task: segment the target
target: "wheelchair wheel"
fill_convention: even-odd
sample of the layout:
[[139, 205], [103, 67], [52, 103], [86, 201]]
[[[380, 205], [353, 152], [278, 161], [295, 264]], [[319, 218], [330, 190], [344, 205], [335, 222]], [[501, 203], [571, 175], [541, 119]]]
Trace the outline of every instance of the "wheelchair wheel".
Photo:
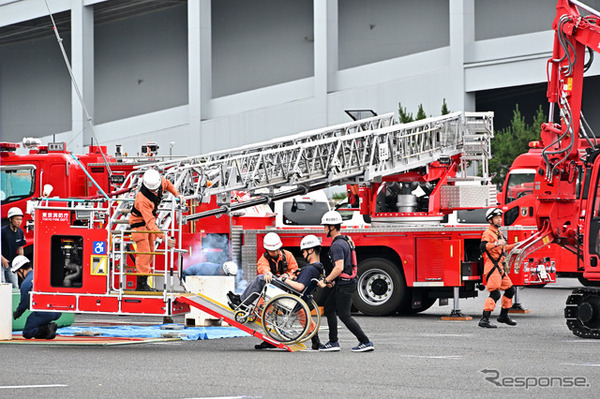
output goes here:
[[262, 323], [263, 329], [268, 336], [277, 341], [286, 344], [293, 344], [301, 341], [307, 333], [312, 323], [309, 308], [303, 300], [296, 296], [289, 294], [282, 294], [274, 297], [268, 301], [264, 307], [262, 315]]
[[[319, 329], [320, 325], [321, 317], [320, 311], [318, 306], [314, 299], [311, 299], [311, 301], [307, 303], [309, 310], [311, 313], [311, 317], [312, 323], [311, 323], [307, 332], [307, 335], [302, 338], [301, 342], [304, 342], [312, 338], [316, 334]], [[312, 312], [316, 313], [313, 316]]]
[[247, 319], [247, 316], [245, 312], [239, 310], [234, 313], [234, 317], [235, 321], [241, 324], [242, 324], [246, 323]]

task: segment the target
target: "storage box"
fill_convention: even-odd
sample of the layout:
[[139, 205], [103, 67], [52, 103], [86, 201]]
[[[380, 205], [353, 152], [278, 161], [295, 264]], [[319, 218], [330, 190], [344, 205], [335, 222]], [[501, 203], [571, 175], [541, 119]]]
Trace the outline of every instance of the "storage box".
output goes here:
[[[235, 290], [235, 276], [186, 276], [186, 285], [189, 292], [194, 293], [200, 293], [222, 304], [227, 305], [227, 292]], [[185, 319], [186, 326], [201, 326], [228, 325], [218, 319], [200, 310], [192, 307], [190, 312], [186, 314]]]

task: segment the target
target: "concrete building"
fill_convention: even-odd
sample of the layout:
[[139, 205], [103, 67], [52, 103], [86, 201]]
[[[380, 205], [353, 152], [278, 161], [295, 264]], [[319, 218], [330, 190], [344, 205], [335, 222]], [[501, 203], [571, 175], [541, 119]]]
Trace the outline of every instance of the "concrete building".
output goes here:
[[[397, 111], [399, 102], [414, 113], [422, 103], [427, 114], [438, 115], [444, 98], [451, 110], [496, 110], [496, 120], [510, 120], [515, 101], [534, 108], [545, 102], [546, 62], [552, 51], [555, 0], [313, 0], [48, 0], [80, 91], [100, 143], [108, 146], [111, 153], [117, 143], [132, 155], [146, 142], [155, 140], [166, 154], [173, 141], [172, 153], [192, 155], [254, 142], [349, 120], [343, 110], [367, 108], [380, 113]], [[80, 152], [93, 139], [77, 91], [73, 88], [44, 0], [0, 0], [0, 133], [2, 141], [18, 141], [25, 136], [68, 142], [73, 152]], [[589, 72], [588, 94], [598, 85], [599, 65], [594, 65]], [[586, 115], [592, 126], [600, 124], [600, 116]], [[596, 98], [584, 98], [584, 106], [597, 103]], [[585, 1], [597, 10], [600, 1]]]

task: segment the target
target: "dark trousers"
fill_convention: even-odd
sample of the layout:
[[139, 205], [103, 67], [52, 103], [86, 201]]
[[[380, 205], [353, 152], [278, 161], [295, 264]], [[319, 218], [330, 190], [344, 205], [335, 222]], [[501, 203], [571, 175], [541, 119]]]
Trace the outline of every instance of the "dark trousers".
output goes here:
[[357, 322], [351, 315], [352, 297], [354, 292], [356, 291], [357, 283], [353, 282], [354, 283], [339, 285], [336, 283], [332, 289], [326, 289], [326, 297], [324, 305], [324, 313], [327, 318], [329, 330], [329, 341], [333, 343], [338, 341], [337, 316], [341, 320], [344, 325], [352, 332], [361, 343], [367, 343], [370, 341]]
[[61, 315], [61, 313], [55, 312], [31, 312], [26, 321], [23, 332], [23, 337], [27, 339], [34, 338], [39, 338], [35, 336], [37, 335], [40, 327], [48, 324], [52, 321], [58, 319]]

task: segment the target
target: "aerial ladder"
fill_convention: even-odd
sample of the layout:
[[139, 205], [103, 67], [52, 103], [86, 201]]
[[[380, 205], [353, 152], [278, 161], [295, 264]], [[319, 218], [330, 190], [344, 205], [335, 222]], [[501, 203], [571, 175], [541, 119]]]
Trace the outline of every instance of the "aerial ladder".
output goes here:
[[[182, 256], [187, 253], [181, 227], [200, 218], [229, 212], [339, 184], [357, 184], [380, 180], [385, 176], [394, 175], [427, 165], [441, 158], [462, 155], [483, 163], [482, 168], [486, 174], [490, 140], [493, 136], [493, 113], [455, 113], [404, 124], [395, 123], [392, 113], [223, 151], [140, 166], [125, 179], [118, 197], [80, 203], [72, 207], [59, 206], [47, 198], [36, 207], [36, 231], [55, 232], [70, 238], [57, 243], [64, 253], [75, 247], [75, 255], [68, 258], [81, 260], [83, 270], [95, 270], [93, 255], [88, 266], [84, 241], [92, 241], [95, 247], [106, 241], [106, 258], [100, 249], [97, 262], [105, 262], [106, 269], [92, 274], [106, 276], [98, 289], [96, 313], [104, 311], [102, 293], [117, 299], [110, 307], [111, 312], [122, 313], [170, 315], [183, 312], [189, 306], [193, 306], [263, 339], [273, 343], [272, 339], [261, 332], [258, 325], [238, 323], [229, 308], [202, 295], [183, 294], [180, 289]], [[158, 240], [151, 254], [156, 256], [155, 269], [150, 275], [162, 280], [162, 290], [155, 292], [128, 290], [127, 277], [137, 273], [127, 272], [127, 258], [135, 255], [128, 237], [131, 232], [127, 220], [136, 194], [142, 183], [142, 174], [149, 168], [157, 169], [172, 182], [185, 199], [207, 202], [214, 196], [217, 200], [217, 208], [193, 214], [167, 192], [157, 214], [157, 226], [169, 236], [176, 238], [176, 248], [169, 248]], [[55, 284], [36, 283], [36, 294], [40, 300], [45, 291], [53, 291], [52, 298], [35, 301], [39, 309], [59, 309], [50, 304], [62, 290], [68, 296], [78, 284], [60, 290]], [[79, 311], [94, 311], [80, 306], [80, 297], [90, 301], [91, 292], [73, 299], [62, 301], [62, 310]], [[40, 259], [53, 254], [52, 243], [36, 246], [36, 258]], [[471, 180], [478, 185], [490, 183], [488, 177], [467, 176], [466, 165], [460, 176], [463, 181]], [[250, 199], [242, 202], [232, 202], [232, 190], [250, 193]], [[90, 236], [76, 242], [71, 239], [73, 228], [88, 227], [81, 234]], [[52, 279], [56, 272], [39, 270], [36, 275], [41, 279]], [[149, 296], [161, 300], [163, 304], [155, 302], [143, 308]], [[77, 283], [83, 288], [86, 279]]]

